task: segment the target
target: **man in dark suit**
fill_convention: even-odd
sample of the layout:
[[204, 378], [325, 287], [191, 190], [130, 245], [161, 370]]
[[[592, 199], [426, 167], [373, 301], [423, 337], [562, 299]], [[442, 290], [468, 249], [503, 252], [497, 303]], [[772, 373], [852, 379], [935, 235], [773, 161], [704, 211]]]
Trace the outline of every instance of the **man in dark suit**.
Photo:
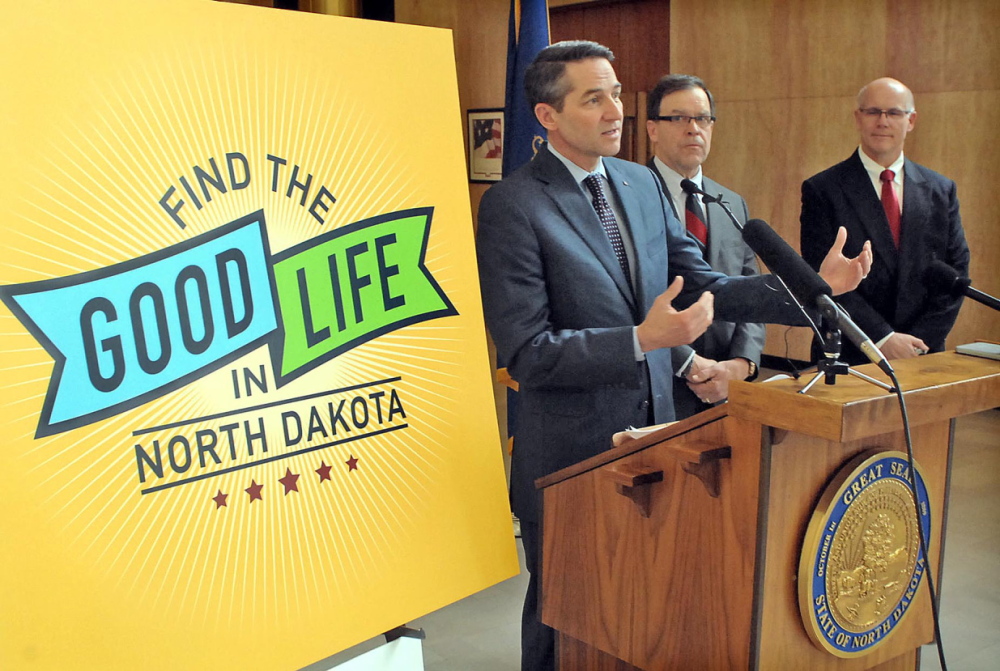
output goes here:
[[[615, 431], [673, 420], [671, 347], [690, 343], [711, 324], [715, 303], [721, 318], [738, 322], [751, 318], [799, 323], [800, 318], [768, 276], [730, 278], [711, 270], [672, 213], [656, 177], [645, 166], [610, 158], [620, 150], [622, 118], [621, 88], [611, 64], [613, 53], [593, 42], [563, 42], [542, 50], [526, 73], [527, 98], [549, 138], [533, 160], [490, 189], [480, 201], [477, 247], [485, 317], [501, 358], [520, 387], [516, 446], [512, 453], [511, 494], [513, 509], [521, 521], [522, 539], [530, 577], [522, 620], [522, 669], [551, 669], [554, 665], [554, 636], [539, 620], [538, 593], [540, 498], [534, 480], [608, 449]], [[854, 288], [870, 265], [870, 252], [851, 260], [841, 256], [842, 237], [821, 272], [838, 293]]]
[[[686, 193], [682, 187], [686, 180], [712, 195], [719, 195], [742, 224], [748, 220], [748, 206], [741, 196], [703, 175], [701, 166], [710, 153], [716, 111], [713, 97], [701, 79], [692, 75], [670, 74], [660, 80], [647, 97], [647, 131], [654, 153], [648, 164], [660, 179], [669, 204], [712, 269], [727, 275], [757, 275], [759, 271], [755, 254], [743, 241], [739, 231], [719, 203], [704, 203], [693, 193]], [[672, 347], [674, 408], [678, 420], [693, 415], [727, 398], [729, 381], [755, 379], [765, 339], [764, 324], [748, 322], [732, 323], [717, 319], [692, 345]]]
[[[926, 268], [935, 259], [943, 260], [963, 276], [968, 274], [969, 251], [961, 224], [955, 182], [904, 157], [903, 148], [906, 136], [914, 127], [917, 116], [911, 91], [897, 80], [881, 77], [860, 90], [854, 117], [860, 136], [860, 146], [850, 158], [806, 180], [802, 185], [801, 240], [803, 258], [817, 268], [839, 227], [847, 227], [850, 241], [845, 250], [858, 249], [858, 239], [871, 239], [875, 259], [871, 273], [855, 290], [837, 299], [889, 359], [910, 358], [929, 351], [941, 351], [958, 315], [962, 300], [927, 290], [922, 280]], [[852, 364], [866, 363], [868, 359], [848, 342], [843, 343], [842, 359]]]

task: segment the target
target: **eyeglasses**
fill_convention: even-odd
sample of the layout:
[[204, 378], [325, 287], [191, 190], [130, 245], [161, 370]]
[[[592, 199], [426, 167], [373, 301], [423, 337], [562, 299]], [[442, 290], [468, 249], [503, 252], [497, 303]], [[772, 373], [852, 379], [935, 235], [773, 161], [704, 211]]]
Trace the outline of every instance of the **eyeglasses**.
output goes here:
[[705, 115], [692, 116], [684, 115], [668, 115], [664, 116], [655, 116], [649, 117], [649, 120], [656, 121], [666, 121], [671, 123], [675, 123], [683, 125], [687, 125], [693, 120], [701, 129], [707, 129], [713, 125], [717, 117]]
[[862, 108], [858, 111], [868, 117], [875, 120], [879, 119], [882, 115], [886, 116], [887, 120], [896, 121], [900, 121], [913, 112], [913, 110], [903, 110], [895, 108], [885, 110], [873, 107], [868, 108]]

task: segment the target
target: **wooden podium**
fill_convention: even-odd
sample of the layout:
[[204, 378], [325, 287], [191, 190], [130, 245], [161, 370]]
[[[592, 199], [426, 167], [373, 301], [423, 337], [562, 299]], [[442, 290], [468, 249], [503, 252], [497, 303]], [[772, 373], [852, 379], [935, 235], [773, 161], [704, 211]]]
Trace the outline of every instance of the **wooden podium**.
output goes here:
[[[733, 383], [729, 403], [621, 445], [591, 459], [538, 480], [544, 494], [542, 573], [542, 621], [558, 630], [558, 659], [562, 671], [591, 669], [702, 670], [743, 669], [877, 670], [917, 669], [919, 647], [934, 640], [930, 601], [924, 579], [908, 612], [889, 637], [865, 654], [845, 659], [821, 649], [808, 637], [800, 612], [797, 582], [803, 539], [819, 497], [835, 473], [856, 455], [873, 449], [906, 451], [897, 397], [852, 376], [838, 378], [835, 385], [816, 384], [807, 395], [796, 394], [806, 381], [781, 380], [761, 384]], [[938, 586], [946, 527], [949, 474], [955, 417], [1000, 406], [1000, 362], [947, 352], [898, 362], [895, 366], [907, 403], [916, 460], [926, 481], [931, 508], [930, 569]], [[886, 377], [872, 365], [858, 369], [882, 381]]]

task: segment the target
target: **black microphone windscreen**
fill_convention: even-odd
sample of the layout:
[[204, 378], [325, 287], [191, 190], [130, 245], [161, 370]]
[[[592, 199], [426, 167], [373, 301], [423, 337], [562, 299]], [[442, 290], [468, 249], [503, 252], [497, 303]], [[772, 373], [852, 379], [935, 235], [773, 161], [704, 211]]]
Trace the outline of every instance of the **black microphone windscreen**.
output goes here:
[[924, 282], [926, 286], [938, 292], [947, 294], [956, 297], [963, 295], [965, 291], [971, 284], [971, 279], [960, 277], [956, 270], [949, 265], [939, 260], [935, 260], [929, 265], [924, 274]]
[[832, 289], [805, 261], [802, 257], [765, 222], [759, 219], [750, 219], [743, 228], [743, 237], [748, 246], [760, 257], [772, 272], [780, 277], [802, 304], [812, 306], [819, 295], [832, 295]]
[[702, 203], [709, 204], [719, 202], [719, 198], [710, 195], [700, 188], [692, 181], [686, 178], [681, 181], [680, 185], [683, 191], [687, 194], [700, 195]]

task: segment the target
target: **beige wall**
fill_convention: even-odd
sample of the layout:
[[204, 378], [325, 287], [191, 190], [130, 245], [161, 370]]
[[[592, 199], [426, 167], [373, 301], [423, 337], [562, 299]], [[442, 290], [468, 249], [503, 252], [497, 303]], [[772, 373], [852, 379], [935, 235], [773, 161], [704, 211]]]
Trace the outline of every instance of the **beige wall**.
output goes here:
[[[807, 177], [846, 158], [859, 143], [852, 119], [855, 92], [865, 83], [879, 76], [895, 76], [913, 89], [919, 114], [915, 131], [907, 137], [907, 156], [957, 181], [963, 222], [972, 252], [971, 274], [978, 289], [1000, 295], [998, 205], [995, 196], [1000, 178], [1000, 2], [992, 0], [673, 0], [671, 7], [671, 71], [695, 73], [705, 79], [718, 101], [719, 119], [706, 172], [747, 197], [752, 215], [766, 220], [796, 247], [799, 239], [800, 184]], [[948, 346], [978, 338], [1000, 339], [1000, 315], [967, 300]], [[767, 354], [784, 355], [783, 328], [770, 327]], [[808, 333], [793, 333], [792, 358], [808, 359]]]

